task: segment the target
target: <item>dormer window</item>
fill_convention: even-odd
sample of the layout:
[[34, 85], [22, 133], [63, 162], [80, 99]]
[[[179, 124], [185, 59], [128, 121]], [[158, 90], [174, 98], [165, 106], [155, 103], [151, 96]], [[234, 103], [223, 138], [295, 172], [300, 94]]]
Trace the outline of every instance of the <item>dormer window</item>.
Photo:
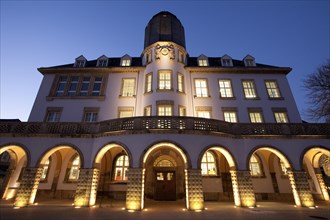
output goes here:
[[250, 56], [252, 55], [247, 55], [244, 59], [244, 63], [246, 67], [256, 66], [255, 60], [254, 57]]
[[86, 61], [87, 61], [85, 57], [83, 55], [79, 56], [78, 58], [76, 58], [75, 62], [74, 67], [80, 68], [85, 67]]
[[226, 55], [225, 55], [221, 58], [221, 62], [222, 66], [227, 66], [225, 67], [232, 66], [233, 66], [232, 59], [230, 56]]
[[131, 57], [130, 56], [126, 54], [126, 55], [121, 58], [121, 66], [131, 66]]
[[108, 63], [108, 58], [104, 55], [100, 57], [99, 57], [97, 61], [97, 67], [107, 67]]
[[199, 56], [197, 60], [198, 60], [198, 66], [208, 66], [208, 58], [204, 55], [200, 55], [202, 56]]

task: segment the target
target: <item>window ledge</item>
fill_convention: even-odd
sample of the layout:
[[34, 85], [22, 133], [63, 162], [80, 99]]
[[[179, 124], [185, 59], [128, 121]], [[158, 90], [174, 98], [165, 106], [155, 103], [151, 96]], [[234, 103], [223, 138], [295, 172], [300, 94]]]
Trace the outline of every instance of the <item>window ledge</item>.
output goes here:
[[246, 97], [243, 99], [248, 100], [260, 100], [260, 97], [250, 98], [246, 98]]
[[222, 100], [236, 100], [236, 97], [220, 97], [222, 96], [218, 97]]
[[53, 101], [55, 99], [92, 99], [105, 100], [105, 96], [103, 95], [101, 96], [47, 96], [46, 99], [48, 101]]
[[282, 97], [268, 97], [269, 100], [284, 100], [284, 98]]
[[161, 89], [157, 88], [156, 91], [159, 92], [170, 92], [174, 91], [173, 88], [169, 89]]
[[136, 95], [128, 96], [119, 95], [119, 98], [136, 98]]
[[194, 95], [194, 98], [200, 99], [211, 98], [211, 96], [202, 97], [200, 96]]

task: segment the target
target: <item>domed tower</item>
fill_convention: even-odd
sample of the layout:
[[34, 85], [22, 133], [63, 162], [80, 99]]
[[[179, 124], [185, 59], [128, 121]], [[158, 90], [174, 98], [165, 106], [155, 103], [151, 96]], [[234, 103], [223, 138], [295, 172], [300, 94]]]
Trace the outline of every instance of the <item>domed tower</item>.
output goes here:
[[185, 89], [188, 81], [188, 77], [185, 77], [185, 71], [184, 67], [186, 62], [187, 53], [185, 47], [185, 38], [184, 29], [179, 19], [170, 12], [162, 11], [152, 17], [145, 29], [145, 33], [144, 50], [142, 54], [143, 59], [143, 63], [146, 67], [144, 74], [145, 80], [145, 90], [142, 100], [144, 107], [144, 115], [148, 116], [152, 115], [165, 116], [186, 116], [186, 109], [190, 102], [186, 95], [187, 94], [191, 94]]

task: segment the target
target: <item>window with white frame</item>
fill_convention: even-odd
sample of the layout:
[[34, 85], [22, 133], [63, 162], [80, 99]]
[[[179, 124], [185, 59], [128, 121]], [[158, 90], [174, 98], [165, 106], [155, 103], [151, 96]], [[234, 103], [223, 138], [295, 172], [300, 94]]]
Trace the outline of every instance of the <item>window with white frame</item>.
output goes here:
[[59, 79], [55, 94], [55, 96], [64, 96], [67, 83], [68, 77], [66, 76], [60, 76]]
[[186, 116], [186, 108], [182, 106], [179, 106], [179, 116]]
[[145, 83], [145, 93], [153, 92], [152, 91], [152, 73], [148, 73], [146, 76]]
[[118, 111], [118, 114], [119, 118], [133, 117], [133, 110], [135, 110], [131, 107], [126, 107], [128, 108], [124, 107], [120, 107]]
[[135, 92], [135, 79], [133, 78], [126, 78], [122, 79], [122, 89], [121, 96], [124, 97], [130, 97], [134, 96]]
[[102, 78], [103, 77], [98, 77], [100, 76], [94, 78], [94, 80], [92, 94], [92, 96], [99, 96], [101, 92]]
[[171, 90], [172, 88], [172, 75], [171, 71], [163, 70], [158, 72], [158, 89], [161, 90]]
[[147, 64], [152, 62], [152, 58], [151, 51], [148, 51], [146, 54], [146, 62]]
[[108, 63], [108, 60], [106, 59], [99, 59], [97, 62], [97, 67], [106, 67]]
[[204, 118], [209, 118], [207, 119], [211, 118], [211, 112], [207, 110], [197, 110], [197, 117]]
[[227, 79], [229, 80], [219, 80], [220, 96], [222, 98], [233, 98], [233, 93], [231, 84], [231, 80]]
[[84, 60], [76, 60], [75, 65], [75, 67], [80, 68], [85, 66], [86, 61]]
[[73, 159], [71, 166], [68, 179], [70, 181], [77, 181], [79, 177], [80, 162], [80, 158], [81, 157], [77, 156]]
[[79, 77], [77, 76], [72, 76], [74, 77], [70, 77], [70, 84], [68, 92], [68, 96], [76, 96], [77, 94], [77, 90], [79, 79]]
[[250, 119], [251, 123], [263, 123], [263, 119], [262, 114], [260, 111], [250, 111], [249, 114]]
[[82, 78], [82, 82], [80, 92], [80, 96], [88, 96], [89, 91], [89, 87], [91, 79], [91, 77], [87, 77], [89, 76], [85, 77]]
[[129, 168], [129, 163], [128, 156], [126, 155], [121, 155], [115, 160], [114, 173], [114, 180], [117, 181], [124, 181], [128, 180], [127, 172], [128, 166]]
[[127, 59], [122, 59], [121, 64], [121, 66], [131, 66], [131, 59], [129, 59], [125, 58]]
[[45, 181], [47, 177], [48, 172], [50, 163], [50, 158], [48, 158], [44, 164], [43, 166], [43, 170], [41, 176], [40, 181]]
[[237, 116], [237, 112], [235, 111], [224, 111], [223, 113], [224, 117], [224, 121], [232, 123], [237, 123], [238, 121]]
[[275, 121], [278, 123], [287, 123], [289, 122], [287, 114], [287, 112], [274, 112]]
[[184, 75], [180, 73], [179, 72], [177, 77], [178, 85], [178, 92], [182, 92], [183, 94], [184, 90]]
[[151, 116], [152, 114], [152, 106], [146, 106], [144, 109], [144, 116]]
[[97, 108], [88, 108], [90, 107], [84, 109], [83, 123], [84, 122], [96, 122], [97, 120], [99, 109]]
[[198, 65], [201, 66], [208, 66], [208, 64], [207, 59], [199, 59], [198, 61]]
[[209, 97], [208, 92], [207, 79], [196, 79], [194, 80], [195, 84], [195, 93], [196, 97]]
[[184, 63], [184, 53], [180, 51], [177, 53], [179, 53], [178, 58], [178, 62], [183, 63]]
[[250, 171], [251, 176], [262, 176], [263, 172], [262, 174], [262, 168], [260, 158], [255, 154], [253, 154], [250, 159], [249, 163]]
[[213, 152], [209, 151], [206, 151], [203, 156], [202, 158], [201, 165], [202, 172], [202, 176], [216, 176], [218, 174], [217, 169], [216, 160], [214, 155]]
[[172, 116], [173, 112], [172, 114], [173, 110], [173, 106], [171, 105], [158, 105], [157, 108], [158, 116]]
[[47, 112], [45, 120], [47, 122], [59, 122], [60, 120], [62, 109], [63, 108], [49, 108], [48, 107]]
[[221, 61], [223, 66], [228, 66], [226, 67], [231, 66], [232, 66], [232, 62], [231, 59], [222, 59]]
[[243, 80], [242, 83], [243, 88], [245, 96], [245, 98], [249, 99], [253, 99], [257, 98], [257, 95], [254, 82], [253, 80]]
[[274, 80], [268, 80], [266, 81], [265, 82], [265, 83], [267, 91], [269, 98], [281, 98], [281, 96], [277, 82]]

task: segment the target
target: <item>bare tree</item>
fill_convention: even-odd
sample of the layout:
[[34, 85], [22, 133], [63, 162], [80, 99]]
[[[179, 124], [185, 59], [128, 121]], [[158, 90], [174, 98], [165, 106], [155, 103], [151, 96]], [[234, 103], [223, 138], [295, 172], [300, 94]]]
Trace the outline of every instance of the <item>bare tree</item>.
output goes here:
[[307, 111], [307, 115], [312, 119], [323, 122], [327, 122], [330, 123], [330, 58], [314, 72], [308, 75], [306, 79], [305, 78], [303, 82], [304, 87], [307, 91], [307, 96], [309, 100], [310, 107]]

